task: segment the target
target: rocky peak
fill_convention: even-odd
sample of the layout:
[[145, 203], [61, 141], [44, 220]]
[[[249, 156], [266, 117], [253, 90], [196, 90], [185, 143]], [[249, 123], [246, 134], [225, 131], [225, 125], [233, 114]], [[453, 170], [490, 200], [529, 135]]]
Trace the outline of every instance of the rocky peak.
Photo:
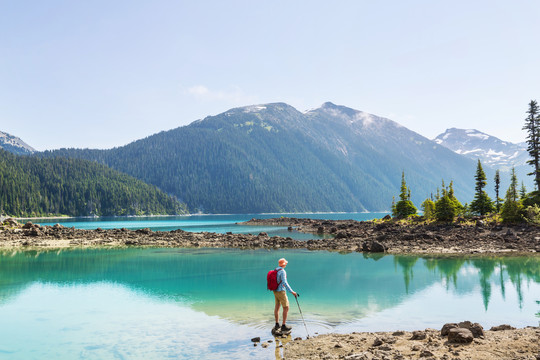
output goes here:
[[475, 160], [478, 159], [484, 164], [496, 167], [509, 167], [523, 165], [528, 158], [527, 150], [520, 144], [516, 144], [502, 140], [498, 138], [474, 129], [464, 129], [450, 128], [443, 133], [437, 136], [433, 141], [440, 145], [444, 146], [457, 153]]
[[23, 155], [34, 153], [36, 150], [17, 137], [4, 132], [0, 131], [0, 148], [12, 153], [19, 154], [25, 154]]

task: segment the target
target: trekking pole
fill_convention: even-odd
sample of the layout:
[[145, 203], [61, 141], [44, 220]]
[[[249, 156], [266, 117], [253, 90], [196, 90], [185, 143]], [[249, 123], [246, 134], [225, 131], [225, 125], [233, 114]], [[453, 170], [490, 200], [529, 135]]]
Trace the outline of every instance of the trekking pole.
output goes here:
[[296, 301], [302, 318], [305, 329], [306, 329], [307, 337], [308, 338], [310, 337], [308, 331], [303, 315], [303, 314], [298, 301], [298, 296], [295, 296]]

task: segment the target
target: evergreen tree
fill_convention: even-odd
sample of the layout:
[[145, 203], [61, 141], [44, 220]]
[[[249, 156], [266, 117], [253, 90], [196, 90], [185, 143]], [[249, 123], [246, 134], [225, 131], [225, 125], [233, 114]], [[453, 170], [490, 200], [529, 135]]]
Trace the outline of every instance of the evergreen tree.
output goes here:
[[522, 221], [521, 211], [522, 209], [522, 204], [518, 200], [518, 192], [517, 188], [518, 184], [517, 178], [515, 174], [515, 168], [512, 169], [511, 181], [510, 185], [506, 193], [505, 201], [502, 207], [501, 212], [502, 222], [517, 222]]
[[523, 181], [522, 181], [520, 190], [519, 192], [520, 196], [520, 200], [524, 200], [525, 199], [527, 195], [527, 191]]
[[443, 179], [442, 184], [442, 196], [435, 204], [435, 216], [436, 220], [441, 221], [453, 221], [454, 218], [459, 215], [463, 212], [464, 208], [454, 195], [453, 182], [451, 180], [449, 187], [446, 187]]
[[397, 212], [396, 207], [395, 198], [393, 195], [392, 200], [392, 204], [391, 208], [392, 216], [395, 217], [397, 216]]
[[400, 192], [400, 201], [398, 201], [395, 207], [396, 209], [396, 217], [403, 218], [418, 213], [416, 208], [410, 199], [410, 190], [407, 186], [405, 180], [404, 172], [402, 172], [402, 178]]
[[425, 219], [431, 219], [435, 218], [435, 204], [432, 200], [428, 198], [421, 204], [421, 207], [423, 211]]
[[404, 201], [408, 200], [408, 188], [407, 188], [404, 174], [404, 170], [402, 173], [401, 187], [400, 190], [400, 201]]
[[482, 168], [480, 160], [478, 160], [476, 173], [475, 178], [476, 182], [475, 191], [476, 191], [474, 199], [470, 205], [470, 209], [472, 213], [483, 215], [487, 214], [493, 211], [494, 209], [492, 202], [487, 193], [483, 189], [487, 184], [486, 180], [486, 176]]
[[527, 131], [527, 150], [532, 158], [526, 162], [532, 166], [535, 170], [527, 175], [533, 175], [537, 191], [540, 189], [540, 111], [537, 102], [531, 99], [527, 113], [528, 114], [523, 129]]
[[495, 199], [496, 204], [496, 208], [497, 214], [500, 210], [501, 205], [500, 202], [500, 198], [499, 194], [500, 190], [500, 174], [498, 169], [497, 168], [494, 179], [495, 184], [495, 188], [496, 200]]

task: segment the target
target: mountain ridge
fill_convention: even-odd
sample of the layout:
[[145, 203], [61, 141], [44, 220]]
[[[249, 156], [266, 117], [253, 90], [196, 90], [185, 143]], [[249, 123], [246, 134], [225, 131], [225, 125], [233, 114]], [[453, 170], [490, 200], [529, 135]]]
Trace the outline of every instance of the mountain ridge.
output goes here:
[[439, 187], [443, 178], [447, 184], [453, 179], [457, 195], [472, 200], [475, 163], [388, 119], [329, 102], [304, 113], [282, 102], [233, 108], [220, 114], [195, 121], [188, 125], [155, 134], [121, 147], [107, 150], [63, 149], [45, 152], [43, 156], [57, 156], [78, 157], [100, 162], [156, 186], [187, 203], [191, 211], [222, 213], [330, 211], [366, 211], [389, 210], [393, 196], [398, 196], [402, 170], [412, 191], [414, 202], [419, 204]]

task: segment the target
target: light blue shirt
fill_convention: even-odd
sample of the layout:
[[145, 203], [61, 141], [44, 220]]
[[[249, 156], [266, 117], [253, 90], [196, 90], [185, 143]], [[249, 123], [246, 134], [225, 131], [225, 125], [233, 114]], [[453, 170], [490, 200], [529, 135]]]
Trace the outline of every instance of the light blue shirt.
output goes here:
[[285, 289], [292, 293], [293, 291], [289, 284], [288, 285], [286, 271], [281, 267], [277, 267], [276, 270], [282, 269], [280, 270], [282, 271], [278, 271], [277, 276], [278, 287], [276, 291], [284, 291]]

